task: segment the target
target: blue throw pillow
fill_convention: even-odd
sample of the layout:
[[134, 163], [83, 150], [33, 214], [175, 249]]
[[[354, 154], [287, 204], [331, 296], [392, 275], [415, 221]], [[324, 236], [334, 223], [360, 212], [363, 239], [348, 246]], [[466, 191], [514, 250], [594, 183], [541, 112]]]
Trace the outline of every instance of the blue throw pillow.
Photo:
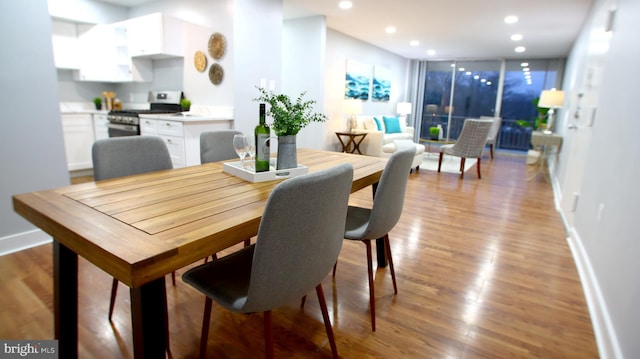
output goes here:
[[379, 119], [376, 117], [373, 118], [376, 124], [378, 131], [382, 131], [382, 126]]
[[390, 134], [393, 133], [402, 133], [402, 131], [400, 125], [399, 118], [397, 117], [389, 117], [383, 116], [383, 120], [385, 125], [386, 133]]

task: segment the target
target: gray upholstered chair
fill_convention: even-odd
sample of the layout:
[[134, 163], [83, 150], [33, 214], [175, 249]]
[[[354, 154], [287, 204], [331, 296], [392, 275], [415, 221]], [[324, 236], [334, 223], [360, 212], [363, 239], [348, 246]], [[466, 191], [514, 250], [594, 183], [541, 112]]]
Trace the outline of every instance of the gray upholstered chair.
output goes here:
[[372, 209], [352, 206], [348, 207], [344, 239], [362, 241], [366, 246], [369, 286], [371, 323], [372, 328], [375, 332], [375, 295], [372, 264], [372, 250], [371, 241], [380, 238], [384, 239], [385, 252], [388, 260], [394, 288], [394, 293], [397, 294], [397, 287], [388, 234], [398, 221], [402, 212], [407, 183], [415, 151], [415, 146], [403, 146], [392, 155], [386, 165], [380, 180], [375, 191]]
[[228, 310], [243, 313], [264, 312], [265, 348], [266, 357], [273, 357], [271, 310], [304, 296], [308, 292], [315, 288], [319, 300], [326, 329], [334, 358], [337, 358], [337, 351], [322, 289], [321, 282], [330, 271], [337, 259], [342, 246], [349, 194], [352, 185], [353, 169], [350, 164], [343, 164], [326, 170], [288, 179], [277, 185], [268, 199], [260, 225], [256, 243], [229, 255], [191, 269], [183, 275], [183, 280], [206, 295], [200, 351], [200, 357], [205, 359], [207, 346], [212, 299]]
[[233, 137], [237, 134], [242, 134], [242, 132], [235, 130], [218, 130], [216, 131], [209, 131], [201, 133], [200, 138], [200, 158], [202, 164], [207, 163], [233, 159], [238, 157], [233, 146]]
[[494, 149], [496, 145], [499, 132], [501, 124], [501, 117], [493, 117], [481, 116], [480, 120], [481, 119], [489, 119], [493, 121], [491, 128], [487, 137], [486, 144], [489, 145], [490, 151], [490, 156], [492, 160], [494, 157]]
[[[92, 156], [94, 172], [94, 179], [97, 181], [132, 175], [163, 170], [172, 169], [173, 167], [169, 151], [165, 143], [161, 138], [152, 136], [128, 136], [103, 139], [95, 141], [92, 147]], [[118, 280], [113, 277], [108, 318], [111, 320], [114, 308], [118, 285]], [[175, 286], [175, 272], [172, 272], [172, 281]], [[169, 343], [168, 326], [166, 332], [167, 343]], [[165, 307], [165, 319], [169, 319]]]
[[438, 172], [440, 172], [444, 154], [455, 156], [461, 158], [460, 171], [460, 178], [463, 179], [464, 175], [464, 167], [466, 158], [477, 158], [477, 170], [478, 178], [481, 178], [481, 159], [485, 145], [486, 145], [489, 132], [494, 121], [487, 119], [466, 119], [459, 137], [455, 144], [441, 145], [438, 166]]
[[[242, 134], [242, 132], [235, 130], [218, 130], [214, 131], [209, 131], [201, 133], [200, 138], [200, 154], [201, 164], [233, 159], [238, 157], [233, 145], [233, 139], [235, 134]], [[249, 246], [251, 239], [247, 239], [244, 243], [245, 247]], [[211, 258], [216, 259], [217, 258], [216, 253]], [[205, 264], [209, 259], [205, 258]]]

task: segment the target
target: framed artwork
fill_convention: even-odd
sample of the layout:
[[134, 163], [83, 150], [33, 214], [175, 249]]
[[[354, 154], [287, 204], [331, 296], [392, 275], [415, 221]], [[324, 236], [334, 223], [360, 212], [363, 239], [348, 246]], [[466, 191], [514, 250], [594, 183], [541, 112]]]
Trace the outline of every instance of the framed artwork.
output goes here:
[[378, 101], [387, 102], [390, 100], [391, 84], [390, 77], [390, 72], [387, 68], [380, 66], [376, 66], [374, 72], [372, 90], [372, 101]]
[[372, 66], [347, 59], [345, 81], [345, 99], [352, 99], [369, 100], [369, 92], [372, 73]]

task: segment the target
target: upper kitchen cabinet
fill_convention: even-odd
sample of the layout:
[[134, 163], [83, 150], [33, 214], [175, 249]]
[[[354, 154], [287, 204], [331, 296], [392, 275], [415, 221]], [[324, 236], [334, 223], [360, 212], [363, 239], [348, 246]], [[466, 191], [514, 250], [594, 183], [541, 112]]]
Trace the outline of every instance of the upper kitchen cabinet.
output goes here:
[[127, 29], [127, 37], [130, 56], [134, 58], [139, 57], [158, 59], [184, 56], [184, 24], [182, 20], [158, 13], [154, 13], [149, 15], [133, 18], [126, 21]]
[[148, 82], [153, 80], [153, 67], [150, 59], [132, 59], [128, 44], [128, 30], [126, 24], [122, 23], [115, 24], [87, 25], [77, 25], [78, 32], [79, 60], [80, 65], [76, 78], [82, 81], [111, 82]]
[[56, 68], [65, 69], [79, 69], [80, 65], [78, 57], [79, 57], [79, 49], [76, 26], [75, 23], [53, 20], [52, 23], [52, 40], [54, 55], [54, 61]]

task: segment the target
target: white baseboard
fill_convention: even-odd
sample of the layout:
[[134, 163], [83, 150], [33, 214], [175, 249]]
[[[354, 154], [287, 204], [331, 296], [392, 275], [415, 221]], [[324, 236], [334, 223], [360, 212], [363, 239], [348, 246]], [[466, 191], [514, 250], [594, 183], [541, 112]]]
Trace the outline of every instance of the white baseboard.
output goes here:
[[606, 304], [589, 259], [577, 232], [572, 228], [569, 232], [569, 236], [567, 241], [572, 252], [581, 281], [594, 330], [595, 337], [601, 359], [623, 359], [622, 352]]
[[23, 250], [40, 245], [51, 242], [52, 238], [44, 232], [38, 229], [36, 229], [29, 231], [20, 233], [0, 238], [0, 256]]

